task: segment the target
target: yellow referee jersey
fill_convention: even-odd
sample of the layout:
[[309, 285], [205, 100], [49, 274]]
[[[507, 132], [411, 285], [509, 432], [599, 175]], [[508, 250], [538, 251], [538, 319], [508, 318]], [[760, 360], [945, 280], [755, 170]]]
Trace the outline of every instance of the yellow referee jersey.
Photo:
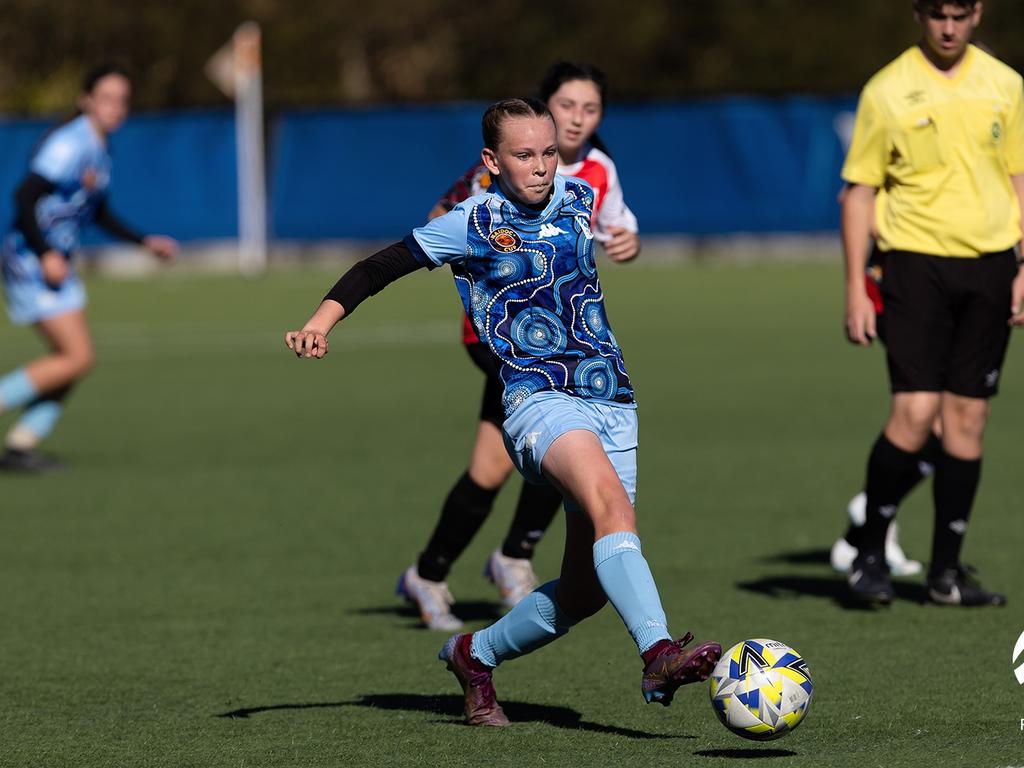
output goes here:
[[874, 76], [860, 94], [852, 143], [842, 170], [844, 181], [880, 188], [875, 205], [879, 247], [883, 250], [906, 250], [941, 256], [971, 257], [1008, 249], [1021, 239], [1019, 205], [1009, 177], [1024, 172], [1024, 81], [1014, 70], [972, 45], [967, 50], [955, 77], [949, 79], [934, 69], [917, 46], [910, 48]]

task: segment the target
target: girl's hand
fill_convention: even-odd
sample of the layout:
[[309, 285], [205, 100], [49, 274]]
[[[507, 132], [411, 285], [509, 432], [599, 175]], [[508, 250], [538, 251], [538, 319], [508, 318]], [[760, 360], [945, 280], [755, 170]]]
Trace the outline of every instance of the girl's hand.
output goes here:
[[285, 342], [288, 349], [294, 351], [297, 357], [314, 358], [319, 359], [328, 353], [328, 344], [325, 334], [316, 330], [306, 329], [299, 331], [290, 331], [285, 334]]
[[179, 245], [177, 241], [172, 238], [161, 235], [149, 235], [143, 239], [143, 246], [152, 253], [163, 261], [172, 262], [175, 260], [179, 251]]
[[43, 277], [48, 286], [55, 289], [59, 287], [67, 278], [69, 271], [68, 261], [62, 253], [52, 249], [45, 252], [40, 256], [40, 260]]
[[624, 262], [629, 261], [636, 257], [640, 249], [640, 242], [638, 234], [621, 227], [614, 226], [607, 229], [613, 237], [603, 245], [606, 253], [611, 260], [617, 262]]

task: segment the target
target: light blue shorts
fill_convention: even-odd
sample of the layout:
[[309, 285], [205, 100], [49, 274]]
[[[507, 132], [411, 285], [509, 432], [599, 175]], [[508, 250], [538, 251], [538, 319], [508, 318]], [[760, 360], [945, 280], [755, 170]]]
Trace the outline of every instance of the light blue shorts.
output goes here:
[[2, 265], [7, 311], [12, 322], [17, 325], [29, 325], [64, 313], [83, 309], [86, 304], [86, 293], [83, 283], [72, 268], [66, 280], [57, 288], [50, 287], [43, 278], [41, 265], [36, 254], [14, 247], [13, 238], [9, 236], [4, 243], [0, 258]]
[[[547, 483], [541, 469], [543, 459], [549, 447], [560, 436], [574, 430], [588, 430], [597, 436], [620, 479], [631, 503], [635, 503], [637, 476], [638, 421], [635, 405], [589, 400], [553, 391], [543, 391], [530, 396], [503, 424], [503, 434], [506, 447], [517, 469], [528, 481], [536, 484]], [[579, 510], [579, 506], [567, 498], [565, 508]]]

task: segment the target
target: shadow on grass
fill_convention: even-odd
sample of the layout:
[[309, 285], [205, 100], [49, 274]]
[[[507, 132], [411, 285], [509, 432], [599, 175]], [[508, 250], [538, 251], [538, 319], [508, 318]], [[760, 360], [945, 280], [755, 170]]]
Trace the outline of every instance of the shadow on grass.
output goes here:
[[[739, 589], [764, 595], [772, 598], [779, 599], [802, 595], [830, 599], [843, 609], [868, 611], [877, 610], [877, 606], [867, 605], [857, 600], [850, 595], [846, 581], [844, 576], [819, 577], [796, 575], [767, 576], [757, 580], [736, 583]], [[896, 598], [922, 604], [926, 601], [926, 590], [922, 584], [902, 582], [896, 581], [894, 585]]]
[[[219, 714], [215, 717], [230, 719], [244, 719], [267, 712], [358, 707], [432, 713], [450, 718], [443, 723], [462, 725], [463, 707], [463, 697], [456, 695], [442, 695], [436, 696], [408, 693], [367, 694], [354, 701], [277, 704], [243, 708]], [[692, 739], [696, 737], [688, 735], [657, 734], [626, 728], [583, 721], [580, 712], [564, 707], [539, 705], [522, 702], [508, 701], [501, 703], [512, 724], [530, 722], [544, 723], [559, 728], [610, 734], [636, 739]]]
[[731, 748], [733, 749], [721, 749], [703, 750], [695, 751], [693, 754], [697, 756], [704, 757], [736, 759], [760, 759], [790, 757], [796, 756], [798, 753], [790, 750], [776, 749]]
[[779, 562], [797, 565], [809, 565], [826, 564], [830, 563], [830, 549], [808, 549], [804, 550], [778, 553], [760, 558], [764, 562]]
[[[481, 621], [492, 622], [504, 615], [504, 610], [498, 603], [486, 601], [459, 601], [455, 606], [453, 611], [461, 620], [468, 622], [474, 622]], [[347, 612], [353, 615], [388, 615], [420, 621], [420, 615], [415, 606], [410, 603], [399, 603], [396, 597], [396, 603], [391, 605], [372, 606], [352, 609]]]

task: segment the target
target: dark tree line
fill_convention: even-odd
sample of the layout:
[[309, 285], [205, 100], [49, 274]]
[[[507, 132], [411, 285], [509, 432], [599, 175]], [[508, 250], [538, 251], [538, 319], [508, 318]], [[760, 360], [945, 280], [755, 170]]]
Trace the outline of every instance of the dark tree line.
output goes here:
[[[856, 92], [871, 73], [916, 38], [908, 0], [638, 0], [561, 0], [557, 3], [522, 0], [480, 3], [459, 0], [132, 0], [0, 0], [0, 112], [49, 113], [65, 110], [73, 100], [82, 73], [92, 62], [116, 58], [128, 64], [136, 76], [136, 106], [147, 110], [221, 104], [225, 100], [203, 74], [204, 63], [243, 19], [257, 20], [263, 27], [266, 99], [269, 107], [485, 99], [527, 92], [547, 63], [556, 58], [591, 60], [608, 70], [615, 98], [625, 100], [671, 100], [726, 92], [755, 94]], [[980, 37], [1017, 70], [1024, 68], [1024, 4], [1018, 0], [988, 0]]]

